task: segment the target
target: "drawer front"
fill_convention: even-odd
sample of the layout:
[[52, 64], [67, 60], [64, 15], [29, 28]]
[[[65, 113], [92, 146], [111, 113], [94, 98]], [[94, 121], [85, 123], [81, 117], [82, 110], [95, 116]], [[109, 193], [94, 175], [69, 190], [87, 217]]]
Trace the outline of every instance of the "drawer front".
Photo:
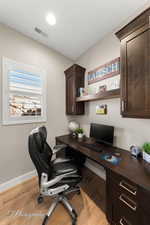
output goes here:
[[119, 221], [114, 225], [133, 225], [129, 222], [131, 221], [129, 221], [123, 216], [121, 217], [120, 217]]
[[132, 210], [133, 215], [137, 210], [137, 203], [132, 199], [126, 195], [124, 194], [119, 194], [119, 197], [118, 198], [121, 204], [125, 207], [126, 205], [126, 208], [130, 210], [131, 212]]
[[138, 214], [139, 210], [138, 201], [138, 190], [137, 186], [133, 183], [129, 181], [125, 178], [113, 172], [109, 172], [107, 178], [109, 181], [109, 189], [111, 190], [112, 202], [112, 221], [113, 221], [115, 225], [137, 225], [138, 223]]
[[[136, 201], [135, 196], [129, 194], [121, 190], [115, 182], [114, 183], [112, 179], [111, 178], [109, 183], [110, 193], [109, 200], [111, 197], [112, 205], [111, 209], [109, 206], [109, 210], [112, 210], [112, 213], [111, 218], [115, 225], [136, 225], [138, 224], [137, 221], [139, 209], [137, 199]], [[141, 223], [140, 225], [142, 225]]]
[[136, 185], [130, 181], [123, 177], [119, 175], [114, 173], [115, 172], [110, 172], [109, 177], [111, 179], [115, 186], [115, 188], [121, 192], [126, 194], [130, 196], [128, 197], [134, 198], [135, 201], [137, 198], [138, 193], [138, 189]]
[[136, 203], [129, 199], [126, 195], [122, 194], [121, 196], [120, 194], [116, 202], [117, 203], [114, 209], [114, 216], [116, 224], [117, 225], [137, 225], [137, 215], [138, 217], [137, 207]]

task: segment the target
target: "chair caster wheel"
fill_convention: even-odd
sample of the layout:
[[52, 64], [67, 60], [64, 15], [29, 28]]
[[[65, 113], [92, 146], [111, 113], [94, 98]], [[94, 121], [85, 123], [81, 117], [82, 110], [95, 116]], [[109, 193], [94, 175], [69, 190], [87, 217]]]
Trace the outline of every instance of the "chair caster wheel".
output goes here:
[[43, 221], [42, 225], [46, 225], [48, 221], [48, 216], [46, 215]]
[[77, 218], [78, 216], [75, 210], [73, 208], [72, 213], [73, 213], [72, 220], [72, 225], [76, 225], [77, 223]]
[[42, 196], [39, 196], [37, 199], [37, 203], [39, 204], [43, 203], [44, 199]]
[[81, 193], [80, 189], [77, 193], [77, 195], [80, 195]]
[[76, 225], [77, 223], [77, 219], [75, 219], [72, 221], [72, 225]]
[[74, 216], [73, 220], [77, 220], [78, 215], [77, 214], [75, 210], [73, 208], [72, 212], [74, 215]]

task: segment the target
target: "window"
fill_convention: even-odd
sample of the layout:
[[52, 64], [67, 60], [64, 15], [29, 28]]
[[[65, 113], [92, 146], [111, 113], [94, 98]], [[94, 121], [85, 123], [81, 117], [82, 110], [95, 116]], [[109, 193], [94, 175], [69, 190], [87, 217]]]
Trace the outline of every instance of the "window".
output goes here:
[[29, 123], [36, 122], [42, 122], [46, 121], [46, 73], [42, 70], [32, 66], [19, 63], [3, 57], [3, 124]]

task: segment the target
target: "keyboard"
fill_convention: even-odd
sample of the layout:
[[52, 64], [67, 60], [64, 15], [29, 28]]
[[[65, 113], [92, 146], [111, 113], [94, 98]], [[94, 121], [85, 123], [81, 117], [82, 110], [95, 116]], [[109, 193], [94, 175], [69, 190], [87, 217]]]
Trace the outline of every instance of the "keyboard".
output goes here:
[[92, 149], [94, 151], [98, 152], [102, 152], [102, 148], [101, 150], [100, 147], [96, 144], [92, 143], [94, 144], [86, 143], [82, 143], [83, 146], [87, 148]]

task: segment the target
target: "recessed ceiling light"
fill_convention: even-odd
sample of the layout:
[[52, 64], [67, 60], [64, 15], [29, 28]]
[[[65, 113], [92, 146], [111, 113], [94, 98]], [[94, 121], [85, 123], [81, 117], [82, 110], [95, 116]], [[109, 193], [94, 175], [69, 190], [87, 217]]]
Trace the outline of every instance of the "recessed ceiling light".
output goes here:
[[54, 15], [55, 14], [50, 13], [46, 16], [46, 20], [48, 24], [52, 26], [56, 24], [56, 19]]

